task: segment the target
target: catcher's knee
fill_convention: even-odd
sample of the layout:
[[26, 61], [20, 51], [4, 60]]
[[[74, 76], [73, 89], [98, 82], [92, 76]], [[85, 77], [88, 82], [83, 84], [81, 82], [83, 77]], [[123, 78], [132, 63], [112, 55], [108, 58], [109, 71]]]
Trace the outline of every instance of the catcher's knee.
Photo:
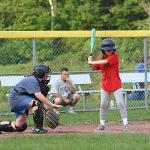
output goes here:
[[32, 108], [41, 109], [43, 108], [44, 104], [42, 102], [34, 100], [32, 104]]
[[11, 121], [7, 124], [0, 125], [0, 131], [5, 132], [22, 132], [27, 129], [27, 124], [26, 122], [23, 126], [19, 127], [18, 128], [15, 124], [15, 128], [12, 126]]
[[28, 126], [26, 122], [25, 124], [20, 127], [15, 126], [15, 132], [22, 132], [26, 130]]
[[16, 130], [12, 127], [11, 122], [11, 120], [9, 123], [5, 124], [1, 124], [0, 127], [0, 131], [7, 132], [14, 132]]
[[37, 106], [37, 101], [34, 100], [32, 104], [32, 108], [35, 108], [33, 107]]
[[32, 104], [32, 111], [33, 113], [37, 111], [38, 109], [42, 109], [43, 105], [43, 103], [39, 101], [34, 100]]

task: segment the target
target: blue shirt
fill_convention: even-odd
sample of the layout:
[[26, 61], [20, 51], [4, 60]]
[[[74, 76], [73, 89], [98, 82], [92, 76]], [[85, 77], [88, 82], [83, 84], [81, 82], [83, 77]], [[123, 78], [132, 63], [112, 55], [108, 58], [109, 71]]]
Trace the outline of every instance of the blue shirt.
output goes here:
[[139, 63], [138, 65], [137, 63], [135, 70], [138, 72], [143, 72], [145, 68], [145, 67], [144, 63]]
[[[135, 69], [137, 73], [138, 72], [144, 72], [145, 67], [144, 63], [141, 63], [137, 64]], [[140, 88], [144, 88], [145, 86], [145, 84], [143, 83], [139, 83]]]
[[33, 95], [33, 100], [34, 98], [34, 93], [41, 92], [40, 86], [38, 80], [33, 76], [28, 76], [30, 77], [26, 77], [17, 84], [16, 86], [12, 87], [9, 95], [9, 100], [10, 108], [12, 109], [18, 104], [27, 96], [32, 95], [31, 98]]

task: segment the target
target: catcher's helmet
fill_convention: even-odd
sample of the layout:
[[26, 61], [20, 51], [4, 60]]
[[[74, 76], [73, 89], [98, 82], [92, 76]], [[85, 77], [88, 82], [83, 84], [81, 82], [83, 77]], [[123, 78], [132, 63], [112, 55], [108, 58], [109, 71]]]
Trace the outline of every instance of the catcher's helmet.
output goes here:
[[101, 50], [103, 51], [112, 50], [116, 50], [116, 46], [114, 42], [111, 38], [107, 38], [103, 40], [101, 46]]
[[45, 73], [51, 73], [51, 71], [49, 67], [50, 66], [47, 66], [43, 64], [38, 64], [34, 67], [33, 71], [33, 75], [34, 75], [39, 78], [43, 78], [45, 75]]

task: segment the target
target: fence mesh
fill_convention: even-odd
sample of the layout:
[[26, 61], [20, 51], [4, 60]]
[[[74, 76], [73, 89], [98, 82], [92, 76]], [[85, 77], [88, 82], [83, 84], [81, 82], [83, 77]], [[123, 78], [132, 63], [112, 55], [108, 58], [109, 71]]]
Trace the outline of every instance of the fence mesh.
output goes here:
[[[0, 39], [0, 72], [1, 76], [13, 74], [13, 75], [22, 74], [22, 75], [27, 74], [31, 72], [34, 64], [43, 63], [48, 65], [51, 67], [53, 74], [59, 73], [61, 68], [65, 67], [69, 68], [70, 72], [73, 73], [83, 74], [86, 73], [90, 74], [91, 79], [92, 83], [91, 85], [81, 85], [82, 90], [100, 90], [101, 72], [95, 72], [91, 71], [87, 63], [87, 58], [89, 54], [90, 46], [90, 37], [79, 37], [73, 38], [67, 37], [69, 38], [58, 38], [26, 39]], [[116, 37], [112, 39], [116, 42], [117, 47], [117, 51], [119, 55], [120, 59], [120, 72], [135, 72], [136, 65], [141, 62], [141, 60], [148, 56], [149, 56], [149, 49], [144, 49], [144, 38], [116, 38]], [[91, 92], [81, 95], [79, 103], [75, 107], [76, 110], [96, 110], [99, 108], [100, 98], [100, 93], [89, 93]], [[1, 87], [0, 94], [0, 110], [3, 114], [3, 112], [9, 112], [8, 101], [7, 103], [10, 87]], [[129, 100], [127, 99], [126, 103], [128, 108], [136, 108], [145, 107], [145, 98], [140, 99], [140, 101], [138, 96], [137, 98]], [[100, 46], [102, 38], [97, 37], [95, 40], [95, 46], [93, 54], [94, 59], [97, 59], [101, 55], [100, 50]], [[115, 105], [113, 94], [110, 99], [110, 108], [116, 108], [116, 103]], [[133, 84], [129, 83], [130, 84], [123, 84], [123, 88], [132, 88]], [[133, 93], [129, 92], [126, 96], [127, 97]], [[149, 102], [149, 97], [147, 97], [147, 101]], [[147, 47], [150, 45], [147, 43]]]

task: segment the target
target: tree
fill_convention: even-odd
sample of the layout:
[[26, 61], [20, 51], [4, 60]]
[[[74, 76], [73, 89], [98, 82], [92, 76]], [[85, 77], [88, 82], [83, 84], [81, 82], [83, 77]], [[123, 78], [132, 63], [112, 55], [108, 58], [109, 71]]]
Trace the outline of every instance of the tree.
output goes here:
[[56, 16], [56, 0], [49, 0], [49, 2], [51, 10], [51, 30], [54, 30], [54, 19]]
[[141, 29], [142, 26], [143, 28], [144, 21], [142, 21], [148, 17], [148, 15], [136, 0], [93, 0], [95, 1], [87, 0], [86, 1], [80, 0], [76, 1], [76, 0], [69, 1], [67, 0], [63, 0], [63, 2], [59, 0], [57, 2], [57, 13], [56, 24], [55, 28], [58, 30], [62, 28], [63, 25], [63, 29], [77, 30], [81, 29], [85, 30], [90, 29], [93, 27], [95, 27], [100, 30], [129, 29]]
[[51, 29], [50, 23], [51, 17], [49, 9], [49, 5], [48, 1], [43, 3], [43, 1], [41, 0], [36, 0], [32, 1], [32, 0], [21, 1], [17, 0], [13, 0], [13, 3], [12, 1], [8, 1], [6, 4], [5, 1], [0, 2], [0, 10], [2, 18], [1, 21], [2, 23], [1, 30], [47, 30]]
[[49, 0], [45, 1], [41, 0], [29, 0], [23, 1], [19, 0], [7, 1], [7, 3], [3, 0], [0, 3], [0, 13], [2, 17], [1, 22], [0, 29], [3, 30], [62, 30], [88, 30], [94, 27], [98, 30], [113, 30], [144, 29], [148, 29], [147, 25], [144, 20], [148, 18], [147, 12], [143, 9], [142, 0], [140, 2], [136, 0], [93, 0], [95, 1], [87, 0]]

